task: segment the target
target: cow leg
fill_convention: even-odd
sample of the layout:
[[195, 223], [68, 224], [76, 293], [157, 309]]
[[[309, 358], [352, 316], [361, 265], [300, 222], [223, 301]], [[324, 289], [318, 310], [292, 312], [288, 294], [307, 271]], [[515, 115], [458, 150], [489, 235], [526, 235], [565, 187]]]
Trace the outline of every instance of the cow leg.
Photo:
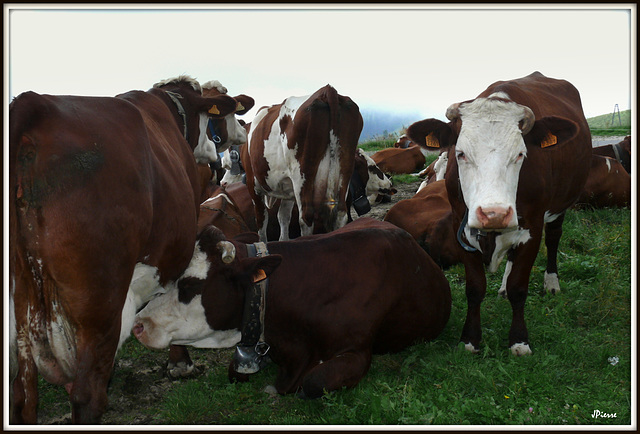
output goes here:
[[486, 277], [481, 255], [477, 253], [465, 261], [466, 286], [467, 308], [467, 316], [463, 328], [461, 340], [465, 345], [465, 349], [474, 353], [478, 352], [482, 334], [480, 316], [480, 308], [486, 292]]
[[278, 220], [280, 228], [280, 235], [279, 240], [284, 241], [289, 240], [289, 229], [293, 207], [295, 202], [292, 200], [286, 200], [282, 199], [278, 211]]
[[18, 366], [17, 375], [12, 385], [12, 396], [11, 424], [37, 424], [37, 418], [38, 393], [37, 384], [37, 367], [30, 353], [29, 346], [24, 342], [20, 342], [18, 346], [22, 349], [18, 352]]
[[507, 281], [513, 265], [514, 249], [510, 249], [507, 253], [507, 261], [500, 288], [498, 292], [498, 295], [506, 299], [507, 297]]
[[322, 397], [324, 393], [342, 389], [344, 387], [350, 388], [356, 386], [369, 369], [372, 357], [371, 350], [357, 352], [348, 352], [337, 355], [328, 361], [322, 362], [309, 371], [305, 376], [302, 383], [301, 397], [312, 399]]
[[187, 377], [194, 370], [194, 365], [190, 357], [186, 346], [178, 345], [171, 345], [169, 351], [169, 359], [167, 365], [167, 375], [172, 378]]
[[547, 265], [544, 277], [544, 287], [547, 292], [554, 294], [560, 291], [560, 287], [558, 277], [557, 260], [557, 256], [560, 239], [562, 235], [562, 227], [565, 216], [564, 213], [553, 221], [545, 224], [545, 244], [547, 248]]
[[[89, 332], [78, 334], [77, 366], [76, 377], [68, 389], [72, 408], [72, 424], [98, 424], [108, 404], [107, 391], [108, 383], [112, 373], [118, 339], [110, 339], [93, 329]], [[100, 341], [105, 343], [100, 345]]]
[[512, 321], [509, 336], [509, 345], [511, 350], [514, 355], [521, 355], [530, 354], [531, 350], [529, 346], [528, 333], [525, 322], [524, 315], [524, 308], [528, 292], [529, 280], [532, 268], [539, 250], [541, 238], [541, 233], [532, 229], [531, 232], [532, 239], [516, 248], [511, 272], [507, 280], [507, 295], [512, 307]]
[[267, 236], [268, 216], [267, 209], [263, 201], [265, 196], [257, 196], [257, 198], [253, 198], [254, 207], [255, 211], [257, 228], [258, 228], [258, 233], [261, 241], [266, 242], [267, 240]]

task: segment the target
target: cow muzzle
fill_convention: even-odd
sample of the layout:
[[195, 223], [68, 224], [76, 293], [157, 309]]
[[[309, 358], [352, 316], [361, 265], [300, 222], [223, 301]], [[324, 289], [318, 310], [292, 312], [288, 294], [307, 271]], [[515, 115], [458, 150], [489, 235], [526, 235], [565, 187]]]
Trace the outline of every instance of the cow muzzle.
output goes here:
[[481, 226], [477, 229], [492, 230], [497, 230], [510, 228], [516, 225], [515, 213], [512, 207], [507, 208], [503, 207], [492, 206], [490, 207], [478, 207], [476, 210], [476, 217]]

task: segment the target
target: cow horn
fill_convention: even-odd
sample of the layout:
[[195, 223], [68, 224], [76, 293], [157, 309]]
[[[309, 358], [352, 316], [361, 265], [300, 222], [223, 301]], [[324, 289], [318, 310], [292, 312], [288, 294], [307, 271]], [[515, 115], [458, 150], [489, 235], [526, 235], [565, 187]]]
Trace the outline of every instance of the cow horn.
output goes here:
[[454, 103], [447, 108], [446, 113], [446, 117], [451, 121], [460, 117], [459, 108], [461, 103]]
[[535, 122], [535, 116], [532, 110], [526, 106], [522, 106], [524, 111], [524, 115], [521, 121], [521, 125], [520, 129], [521, 129], [523, 135], [527, 134], [532, 128]]
[[217, 248], [221, 253], [221, 260], [226, 264], [232, 263], [235, 258], [236, 251], [235, 247], [231, 242], [227, 241], [221, 241], [217, 243]]

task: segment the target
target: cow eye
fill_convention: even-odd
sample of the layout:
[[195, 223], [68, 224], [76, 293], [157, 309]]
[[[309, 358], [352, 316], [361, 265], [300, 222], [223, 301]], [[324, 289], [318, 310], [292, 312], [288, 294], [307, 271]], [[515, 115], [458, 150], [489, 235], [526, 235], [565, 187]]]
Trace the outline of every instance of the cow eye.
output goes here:
[[458, 160], [466, 161], [466, 156], [464, 152], [463, 151], [459, 151], [458, 150], [457, 155]]
[[522, 152], [520, 152], [517, 157], [515, 161], [518, 162], [522, 160], [525, 156], [526, 155]]

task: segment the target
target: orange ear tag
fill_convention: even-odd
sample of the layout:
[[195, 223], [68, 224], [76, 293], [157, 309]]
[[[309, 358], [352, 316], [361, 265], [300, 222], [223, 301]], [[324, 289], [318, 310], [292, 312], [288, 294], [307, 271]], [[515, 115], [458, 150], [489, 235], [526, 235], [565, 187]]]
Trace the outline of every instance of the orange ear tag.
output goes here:
[[440, 146], [438, 138], [435, 137], [435, 133], [431, 132], [430, 134], [425, 137], [425, 140], [426, 146], [435, 148], [439, 148]]
[[218, 110], [216, 105], [213, 105], [209, 110], [208, 112], [215, 115], [219, 115], [220, 113], [220, 111]]
[[542, 140], [541, 144], [541, 148], [552, 146], [556, 144], [557, 144], [557, 137], [551, 133], [549, 132], [548, 132], [546, 137]]
[[256, 283], [266, 279], [267, 278], [266, 274], [263, 269], [258, 269], [253, 276], [253, 282]]

